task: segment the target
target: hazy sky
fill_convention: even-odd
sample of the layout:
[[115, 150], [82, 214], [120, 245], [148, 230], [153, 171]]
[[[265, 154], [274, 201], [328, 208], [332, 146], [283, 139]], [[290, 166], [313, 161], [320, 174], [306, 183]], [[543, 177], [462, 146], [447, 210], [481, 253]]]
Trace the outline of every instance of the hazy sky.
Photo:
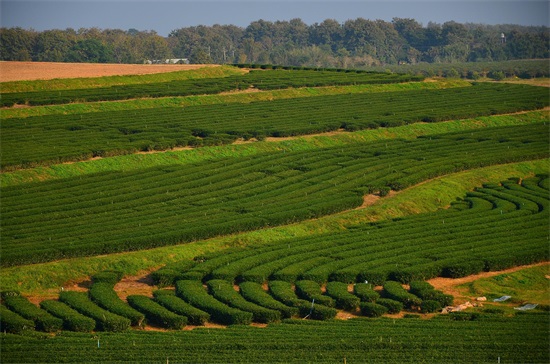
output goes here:
[[549, 2], [545, 0], [484, 0], [480, 1], [466, 0], [336, 0], [250, 0], [246, 1], [224, 0], [151, 0], [147, 1], [125, 0], [0, 0], [0, 26], [5, 27], [20, 27], [40, 31], [49, 29], [84, 28], [97, 27], [101, 29], [115, 28], [126, 30], [133, 28], [140, 30], [154, 30], [165, 37], [172, 30], [184, 27], [200, 25], [229, 24], [245, 27], [252, 21], [261, 19], [272, 21], [300, 18], [307, 24], [319, 23], [326, 19], [335, 19], [341, 22], [360, 17], [373, 20], [378, 19], [389, 21], [395, 17], [415, 19], [424, 25], [431, 21], [441, 24], [448, 21], [494, 24], [549, 25]]

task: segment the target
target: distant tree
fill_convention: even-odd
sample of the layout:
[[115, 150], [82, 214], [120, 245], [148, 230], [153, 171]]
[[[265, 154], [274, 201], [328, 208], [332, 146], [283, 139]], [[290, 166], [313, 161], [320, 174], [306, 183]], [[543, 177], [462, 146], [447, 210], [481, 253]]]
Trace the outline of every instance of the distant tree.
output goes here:
[[208, 53], [204, 50], [199, 48], [196, 48], [192, 53], [189, 59], [191, 64], [208, 64], [212, 63], [212, 60]]
[[95, 39], [87, 39], [78, 41], [70, 50], [66, 59], [70, 62], [102, 63], [114, 62], [114, 59], [112, 49], [107, 46], [103, 44], [99, 40]]

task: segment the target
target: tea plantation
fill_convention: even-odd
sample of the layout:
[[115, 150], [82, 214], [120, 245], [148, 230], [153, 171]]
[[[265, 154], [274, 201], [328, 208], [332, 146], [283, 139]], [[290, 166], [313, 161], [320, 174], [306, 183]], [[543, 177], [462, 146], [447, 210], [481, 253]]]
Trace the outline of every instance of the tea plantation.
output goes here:
[[[457, 194], [458, 199], [443, 208], [367, 222], [345, 221], [350, 210], [369, 211], [365, 195], [380, 204], [442, 176], [449, 177], [501, 165], [549, 161], [548, 111], [526, 112], [548, 107], [548, 88], [521, 85], [474, 83], [466, 87], [390, 92], [366, 92], [241, 103], [18, 118], [3, 119], [0, 150], [3, 184], [0, 204], [1, 230], [0, 360], [4, 363], [49, 362], [296, 363], [509, 362], [548, 363], [549, 315], [545, 303], [526, 313], [510, 309], [479, 308], [443, 315], [440, 309], [454, 304], [454, 297], [425, 282], [434, 277], [456, 278], [549, 261], [550, 178], [548, 170], [517, 169], [518, 174], [504, 175]], [[393, 74], [314, 70], [259, 70], [240, 76], [63, 91], [2, 94], [3, 104], [24, 103], [31, 105], [89, 101], [213, 93], [252, 87], [258, 90], [291, 87], [420, 82], [422, 78]], [[92, 267], [92, 260], [169, 247], [192, 255], [189, 259], [162, 260], [161, 264], [143, 258], [142, 268], [150, 272], [151, 292], [120, 293], [117, 286], [130, 270]], [[309, 223], [338, 213], [342, 217], [338, 226], [299, 236], [289, 236], [218, 247], [204, 254], [193, 248], [214, 237], [234, 236], [236, 241], [247, 232], [268, 233], [269, 228]], [[4, 273], [39, 269], [53, 278], [59, 273], [58, 262], [89, 262], [87, 283], [73, 273], [79, 289], [17, 290], [27, 286]], [[101, 167], [100, 161], [59, 165], [93, 157], [112, 158], [116, 155], [172, 148], [191, 145], [195, 150], [148, 155], [149, 163], [131, 168]], [[278, 138], [330, 131], [362, 136], [379, 127], [389, 132], [342, 141], [329, 134], [308, 143], [262, 141], [267, 136]], [[409, 127], [437, 123], [443, 126], [434, 132], [411, 136]], [[498, 120], [513, 112], [504, 125], [483, 126], [489, 120]], [[9, 177], [29, 172], [35, 176], [33, 181]], [[210, 157], [198, 158], [203, 146], [209, 146]], [[186, 161], [166, 162], [175, 154]], [[229, 148], [218, 145], [249, 141]], [[256, 146], [275, 143], [269, 151]], [[58, 170], [57, 178], [49, 178], [47, 173]], [[460, 124], [448, 121], [465, 118]]]

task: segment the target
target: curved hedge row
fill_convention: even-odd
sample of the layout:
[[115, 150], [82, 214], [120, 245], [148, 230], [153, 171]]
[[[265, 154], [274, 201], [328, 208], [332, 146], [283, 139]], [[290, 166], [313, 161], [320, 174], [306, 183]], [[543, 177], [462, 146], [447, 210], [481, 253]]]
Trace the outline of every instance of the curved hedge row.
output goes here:
[[59, 294], [59, 300], [81, 313], [95, 320], [97, 330], [118, 332], [123, 331], [129, 328], [131, 324], [131, 320], [112, 313], [98, 306], [90, 300], [87, 293], [72, 291], [64, 291]]
[[171, 329], [181, 329], [186, 326], [188, 321], [187, 317], [179, 315], [166, 308], [148, 297], [140, 295], [129, 295], [127, 300], [131, 307], [143, 313], [150, 324], [154, 324]]
[[239, 286], [241, 295], [248, 301], [252, 302], [268, 309], [275, 310], [280, 312], [282, 318], [289, 318], [298, 314], [298, 310], [296, 307], [292, 307], [288, 306], [281, 302], [277, 300], [263, 289], [261, 285], [257, 283], [253, 282], [242, 282]]
[[154, 292], [155, 300], [157, 302], [171, 311], [181, 316], [184, 316], [188, 318], [188, 323], [194, 325], [203, 326], [210, 318], [210, 314], [199, 309], [191, 305], [185, 301], [178, 297], [176, 297], [173, 291], [164, 291], [159, 290]]
[[253, 321], [260, 323], [267, 323], [280, 321], [281, 315], [279, 311], [263, 307], [247, 300], [234, 289], [230, 282], [220, 279], [214, 279], [207, 282], [209, 292], [213, 297], [230, 306], [243, 311], [249, 312], [253, 314]]
[[94, 330], [96, 326], [96, 322], [95, 320], [80, 313], [64, 303], [56, 300], [45, 300], [40, 303], [41, 307], [56, 317], [58, 317], [63, 320], [63, 328], [67, 330], [79, 332], [90, 332]]
[[2, 299], [2, 303], [10, 309], [24, 318], [33, 321], [36, 329], [48, 332], [55, 332], [62, 329], [63, 321], [44, 310], [39, 308], [30, 302], [27, 298], [20, 296], [16, 296], [14, 297], [6, 297]]
[[230, 307], [209, 295], [202, 285], [201, 281], [187, 280], [181, 280], [176, 282], [176, 294], [191, 305], [210, 314], [211, 319], [215, 322], [228, 325], [242, 324], [246, 325], [252, 323], [253, 314], [249, 312], [244, 311]]
[[0, 329], [3, 331], [17, 334], [29, 330], [34, 330], [34, 321], [26, 319], [14, 312], [9, 310], [6, 306], [0, 305]]
[[145, 317], [142, 313], [134, 309], [119, 298], [110, 282], [99, 282], [92, 285], [89, 290], [89, 295], [92, 301], [101, 307], [113, 313], [126, 318], [130, 320], [132, 326], [140, 326], [142, 323]]

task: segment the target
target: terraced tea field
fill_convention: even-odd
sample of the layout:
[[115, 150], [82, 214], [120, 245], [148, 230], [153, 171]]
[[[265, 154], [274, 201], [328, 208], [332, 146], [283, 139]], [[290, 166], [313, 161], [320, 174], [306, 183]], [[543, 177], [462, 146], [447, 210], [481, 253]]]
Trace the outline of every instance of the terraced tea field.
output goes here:
[[[433, 314], [454, 303], [453, 297], [424, 282], [433, 277], [458, 277], [548, 261], [549, 161], [548, 88], [523, 85], [474, 83], [458, 87], [442, 81], [435, 88], [423, 88], [421, 80], [386, 74], [301, 70], [259, 70], [227, 76], [107, 87], [116, 94], [125, 89], [119, 99], [174, 96], [183, 100], [191, 94], [217, 93], [235, 88], [280, 89], [267, 100], [248, 101], [245, 92], [224, 104], [199, 104], [211, 96], [197, 96], [196, 106], [139, 109], [124, 103], [125, 110], [59, 115], [66, 106], [55, 103], [93, 101], [107, 89], [96, 84], [93, 88], [49, 92], [1, 94], [5, 103], [51, 104], [48, 115], [24, 117], [2, 119], [1, 167], [2, 309], [0, 313], [2, 362], [120, 362], [343, 362], [548, 362], [548, 312], [545, 304], [530, 312], [502, 311], [491, 306], [445, 315]], [[137, 292], [121, 295], [117, 290], [121, 278], [147, 270], [149, 293]], [[316, 89], [332, 91], [304, 97], [288, 87]], [[191, 150], [162, 151], [189, 145]]]

